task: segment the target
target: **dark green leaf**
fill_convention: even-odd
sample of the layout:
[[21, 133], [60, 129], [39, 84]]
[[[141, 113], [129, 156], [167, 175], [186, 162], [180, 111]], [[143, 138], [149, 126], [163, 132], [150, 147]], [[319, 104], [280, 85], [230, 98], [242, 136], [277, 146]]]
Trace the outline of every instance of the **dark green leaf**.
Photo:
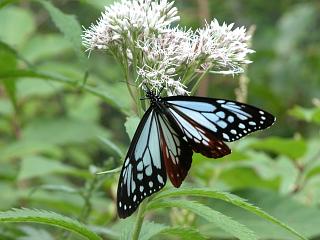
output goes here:
[[75, 16], [66, 14], [64, 13], [59, 9], [54, 6], [48, 1], [44, 1], [40, 0], [42, 1], [37, 1], [43, 5], [49, 13], [53, 21], [57, 27], [71, 43], [80, 60], [84, 67], [88, 66], [87, 62], [87, 58], [84, 54], [82, 50], [82, 42], [81, 38], [82, 32], [81, 27]]

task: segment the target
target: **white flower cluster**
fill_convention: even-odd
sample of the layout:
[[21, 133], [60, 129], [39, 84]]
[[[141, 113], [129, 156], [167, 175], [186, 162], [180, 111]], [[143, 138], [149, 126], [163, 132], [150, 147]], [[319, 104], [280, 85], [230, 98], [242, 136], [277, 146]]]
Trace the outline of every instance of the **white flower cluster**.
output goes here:
[[227, 25], [225, 22], [221, 26], [215, 18], [210, 24], [207, 23], [205, 27], [197, 30], [197, 37], [195, 43], [195, 50], [194, 52], [195, 56], [207, 55], [206, 62], [202, 65], [205, 69], [207, 66], [211, 66], [215, 70], [228, 70], [234, 73], [240, 72], [243, 70], [241, 66], [252, 62], [247, 59], [247, 54], [255, 52], [248, 48], [248, 43], [251, 37], [251, 36], [246, 34], [246, 30], [244, 27], [238, 28], [233, 29], [234, 24]]
[[94, 24], [91, 25], [89, 29], [85, 29], [84, 34], [82, 35], [84, 47], [85, 45], [88, 50], [101, 49], [107, 49], [115, 43], [125, 43], [127, 40], [134, 39], [139, 35], [144, 36], [148, 35], [153, 32], [157, 33], [168, 26], [175, 21], [181, 19], [177, 15], [177, 8], [173, 6], [174, 2], [169, 2], [166, 0], [152, 1], [154, 0], [121, 0], [120, 2], [116, 2], [110, 6], [105, 7], [105, 12], [102, 13], [102, 17]]
[[188, 94], [186, 84], [204, 71], [213, 71], [233, 74], [242, 71], [242, 66], [251, 62], [246, 58], [248, 54], [254, 52], [247, 46], [250, 38], [244, 27], [232, 29], [234, 24], [228, 25], [224, 23], [220, 25], [215, 19], [204, 27], [194, 31], [177, 27], [172, 28], [171, 24], [179, 20], [174, 3], [167, 0], [122, 0], [106, 8], [100, 19], [88, 29], [84, 29], [83, 43], [87, 50], [102, 49], [112, 52], [119, 61], [127, 64], [126, 68], [137, 72], [131, 75], [138, 75], [137, 80], [141, 86], [146, 85], [151, 89], [158, 91], [164, 87], [168, 95], [181, 95]]

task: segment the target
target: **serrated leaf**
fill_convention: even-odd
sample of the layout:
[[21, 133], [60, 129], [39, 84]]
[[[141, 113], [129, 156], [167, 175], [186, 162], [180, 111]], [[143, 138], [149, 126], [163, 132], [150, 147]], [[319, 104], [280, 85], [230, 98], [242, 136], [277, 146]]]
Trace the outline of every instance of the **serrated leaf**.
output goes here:
[[15, 209], [3, 212], [0, 212], [0, 222], [29, 222], [42, 224], [51, 225], [68, 230], [69, 231], [76, 233], [87, 239], [92, 240], [103, 240], [99, 236], [84, 225], [76, 220], [59, 214], [54, 212], [50, 212], [43, 210], [37, 210], [22, 208], [24, 209]]
[[151, 201], [148, 207], [149, 209], [169, 207], [177, 207], [187, 209], [192, 212], [203, 218], [207, 221], [212, 223], [227, 232], [231, 234], [235, 237], [242, 240], [253, 240], [258, 239], [254, 232], [248, 228], [236, 221], [227, 216], [204, 205], [196, 202], [185, 200], [179, 199], [181, 200], [159, 201]]
[[288, 139], [276, 137], [268, 137], [270, 138], [260, 140], [251, 144], [252, 147], [256, 149], [274, 152], [274, 153], [286, 155], [292, 159], [297, 159], [301, 157], [306, 153], [307, 149], [306, 142], [302, 139], [297, 140], [295, 139]]
[[69, 40], [78, 56], [80, 60], [84, 67], [88, 66], [87, 63], [87, 59], [88, 59], [84, 54], [82, 50], [82, 43], [81, 36], [82, 32], [81, 27], [79, 23], [74, 15], [69, 15], [64, 13], [59, 9], [52, 5], [49, 1], [45, 1], [41, 0], [42, 1], [37, 1], [42, 4], [44, 8], [48, 11], [54, 23], [61, 32], [63, 33], [67, 40]]
[[177, 236], [181, 238], [182, 239], [191, 240], [198, 239], [196, 240], [201, 240], [208, 239], [205, 237], [196, 229], [188, 227], [169, 227], [164, 229], [158, 234], [167, 234]]
[[279, 226], [287, 230], [293, 234], [301, 239], [307, 240], [306, 238], [289, 226], [275, 218], [259, 208], [249, 203], [244, 199], [232, 194], [228, 193], [215, 191], [208, 188], [181, 188], [179, 189], [170, 189], [162, 191], [154, 197], [154, 200], [166, 198], [170, 197], [185, 196], [193, 196], [206, 197], [215, 199], [219, 199], [244, 209], [258, 216]]
[[140, 118], [136, 116], [129, 116], [131, 117], [127, 117], [125, 125], [126, 131], [130, 139], [131, 141], [137, 128], [139, 124], [140, 120]]

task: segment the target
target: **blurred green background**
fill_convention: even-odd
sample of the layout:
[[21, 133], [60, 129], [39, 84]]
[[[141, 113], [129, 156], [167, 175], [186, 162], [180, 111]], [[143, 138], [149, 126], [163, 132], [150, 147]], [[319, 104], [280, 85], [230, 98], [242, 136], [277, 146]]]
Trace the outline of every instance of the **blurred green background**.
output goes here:
[[[0, 6], [0, 210], [7, 210], [14, 207], [24, 207], [50, 210], [70, 216], [111, 231], [120, 222], [116, 214], [115, 201], [118, 173], [97, 177], [94, 172], [119, 168], [123, 162], [119, 156], [125, 154], [130, 142], [126, 131], [133, 132], [136, 124], [130, 117], [134, 108], [125, 86], [119, 66], [103, 52], [92, 52], [89, 59], [80, 44], [81, 25], [87, 27], [99, 17], [104, 6], [114, 2], [109, 0], [51, 0], [52, 5], [42, 1], [19, 1], [1, 0]], [[288, 224], [311, 239], [320, 239], [320, 46], [320, 1], [276, 0], [264, 1], [250, 0], [176, 0], [182, 25], [195, 29], [203, 25], [205, 19], [217, 18], [221, 22], [234, 23], [254, 30], [252, 47], [256, 52], [249, 57], [254, 62], [249, 65], [245, 75], [239, 76], [210, 75], [200, 88], [199, 94], [219, 98], [236, 99], [235, 90], [239, 88], [240, 79], [246, 79], [247, 83], [242, 90], [247, 90], [247, 103], [264, 108], [278, 117], [276, 124], [264, 132], [255, 134], [231, 145], [233, 154], [220, 160], [207, 159], [196, 153], [186, 185], [195, 186], [208, 186], [214, 189], [236, 193]], [[251, 228], [263, 239], [294, 239], [289, 233], [248, 213], [220, 202], [211, 200], [208, 204]], [[149, 216], [163, 223], [194, 226], [211, 239], [230, 239], [229, 235], [186, 210], [166, 209]], [[62, 230], [33, 225], [18, 224], [14, 225], [0, 225], [0, 239], [64, 239]], [[161, 236], [155, 239], [165, 239], [170, 238]]]

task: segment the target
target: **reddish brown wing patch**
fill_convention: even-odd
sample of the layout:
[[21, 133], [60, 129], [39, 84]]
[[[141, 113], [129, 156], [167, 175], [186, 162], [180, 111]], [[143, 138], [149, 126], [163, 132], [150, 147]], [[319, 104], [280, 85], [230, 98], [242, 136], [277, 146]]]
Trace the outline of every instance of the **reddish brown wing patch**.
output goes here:
[[201, 153], [203, 155], [209, 158], [220, 158], [225, 156], [231, 153], [231, 151], [229, 147], [222, 141], [215, 138], [214, 135], [207, 131], [205, 131], [197, 124], [194, 121], [190, 120], [196, 129], [204, 135], [208, 140], [207, 139], [207, 144], [203, 144], [203, 142], [198, 143], [195, 139], [190, 139], [189, 142], [195, 152]]
[[189, 170], [191, 166], [192, 160], [192, 153], [193, 155], [192, 149], [188, 144], [188, 143], [183, 140], [169, 124], [165, 119], [159, 116], [160, 129], [160, 143], [162, 155], [164, 161], [167, 174], [173, 185], [178, 188], [186, 177]]

